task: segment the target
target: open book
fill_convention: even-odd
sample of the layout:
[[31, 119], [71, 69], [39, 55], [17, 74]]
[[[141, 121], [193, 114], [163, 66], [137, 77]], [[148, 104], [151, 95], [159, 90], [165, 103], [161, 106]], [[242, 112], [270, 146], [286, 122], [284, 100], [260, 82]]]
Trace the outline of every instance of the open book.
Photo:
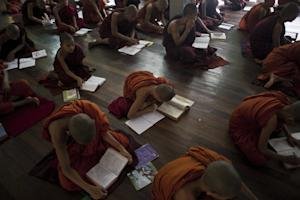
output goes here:
[[211, 39], [227, 40], [226, 39], [226, 34], [222, 32], [214, 32], [210, 34]]
[[83, 90], [91, 92], [95, 92], [99, 86], [102, 86], [106, 80], [107, 79], [95, 76], [92, 75], [89, 79], [82, 84], [81, 90]]
[[195, 102], [188, 99], [178, 95], [176, 95], [168, 102], [164, 102], [160, 107], [159, 105], [158, 111], [159, 111], [164, 114], [168, 117], [174, 120], [178, 120], [181, 115], [191, 107], [194, 103]]
[[75, 100], [80, 99], [80, 94], [78, 90], [74, 88], [75, 89], [65, 90], [63, 92], [63, 101], [65, 102], [69, 102]]
[[165, 116], [156, 111], [153, 111], [155, 112], [147, 113], [139, 117], [127, 121], [124, 123], [128, 126], [134, 131], [138, 134], [141, 134], [148, 129], [164, 118], [165, 118]]
[[[292, 147], [288, 142], [286, 137], [283, 137], [279, 138], [270, 139], [269, 142], [269, 143], [271, 146], [278, 154], [286, 156], [293, 155], [295, 155], [300, 158], [300, 148], [296, 147]], [[300, 167], [300, 165], [293, 165], [285, 163], [284, 162], [284, 166], [288, 169], [290, 169]], [[296, 139], [300, 140], [300, 133], [295, 133], [291, 135]]]
[[248, 12], [249, 11], [252, 9], [252, 6], [245, 6], [243, 10], [244, 11]]
[[81, 28], [81, 29], [76, 32], [75, 32], [74, 36], [82, 36], [86, 34], [87, 34], [87, 33], [92, 31], [92, 29], [85, 28]]
[[98, 164], [97, 164], [91, 169], [87, 172], [87, 177], [89, 177], [92, 181], [101, 186], [105, 189], [108, 189], [117, 179], [120, 174], [127, 164], [128, 163], [128, 159], [115, 150], [111, 148], [108, 148], [105, 153], [100, 160]]
[[7, 66], [6, 70], [9, 71], [7, 70], [18, 69], [22, 69], [31, 67], [35, 66], [36, 62], [37, 61], [33, 58], [32, 57], [28, 58], [23, 58], [17, 59], [17, 58], [14, 60], [10, 62], [6, 62], [3, 64], [7, 65]]
[[141, 51], [144, 48], [152, 45], [153, 43], [154, 42], [143, 40], [139, 40], [139, 44], [134, 45], [130, 46], [125, 46], [119, 49], [118, 48], [118, 52], [123, 53], [129, 55], [134, 55]]
[[33, 59], [37, 59], [45, 57], [47, 57], [47, 53], [45, 49], [41, 50], [40, 50], [32, 52], [32, 57]]
[[195, 48], [203, 49], [207, 49], [209, 44], [210, 40], [209, 34], [201, 34], [201, 36], [200, 37], [196, 37], [194, 43], [191, 45]]
[[8, 137], [8, 136], [1, 122], [0, 125], [0, 141], [2, 141]]
[[235, 26], [235, 25], [227, 23], [225, 23], [223, 22], [222, 24], [218, 26], [218, 27], [222, 29], [229, 30]]

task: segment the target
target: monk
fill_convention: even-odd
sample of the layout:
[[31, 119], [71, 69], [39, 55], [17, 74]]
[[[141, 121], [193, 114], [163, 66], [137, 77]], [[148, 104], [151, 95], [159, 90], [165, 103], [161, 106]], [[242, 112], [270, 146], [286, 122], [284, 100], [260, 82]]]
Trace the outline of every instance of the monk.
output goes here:
[[99, 162], [100, 159], [108, 147], [112, 147], [118, 151], [129, 160], [129, 164], [132, 163], [132, 156], [126, 149], [129, 144], [128, 138], [123, 134], [112, 131], [109, 127], [109, 123], [107, 118], [97, 105], [87, 100], [76, 100], [74, 102], [64, 105], [51, 115], [45, 122], [44, 127], [43, 137], [52, 143], [56, 153], [58, 162], [57, 167], [60, 183], [63, 188], [69, 191], [77, 191], [84, 190], [94, 199], [102, 199], [107, 195], [107, 191], [99, 185], [95, 185], [87, 178], [86, 173]]
[[196, 37], [195, 22], [197, 19], [197, 9], [196, 5], [191, 3], [186, 5], [183, 12], [183, 16], [177, 16], [172, 19], [166, 27], [164, 32], [163, 43], [167, 53], [167, 57], [173, 60], [178, 60], [185, 64], [192, 64], [193, 66], [200, 67], [204, 69], [211, 68], [227, 64], [227, 62], [222, 59], [215, 54], [216, 49], [209, 47], [205, 50], [199, 49], [192, 47]]
[[203, 22], [207, 28], [213, 30], [217, 28], [224, 20], [223, 16], [219, 14], [216, 10], [218, 5], [218, 0], [196, 0], [196, 4], [198, 5], [198, 13], [199, 17]]
[[209, 149], [199, 146], [190, 148], [186, 154], [179, 158], [170, 162], [161, 168], [155, 176], [152, 188], [152, 200], [184, 200], [207, 199], [232, 199], [240, 193], [243, 193], [251, 199], [256, 200], [256, 197], [244, 183], [236, 170], [227, 158]]
[[119, 8], [124, 8], [130, 5], [133, 5], [137, 7], [135, 8], [139, 8], [140, 0], [115, 0], [116, 4], [116, 7]]
[[71, 34], [73, 34], [81, 28], [83, 28], [85, 25], [83, 21], [83, 19], [79, 18], [78, 15], [77, 11], [75, 7], [69, 4], [69, 0], [60, 0], [60, 3], [53, 9], [53, 13], [55, 18], [59, 33], [60, 32], [67, 32]]
[[46, 14], [48, 17], [48, 12], [46, 8], [46, 4], [45, 4], [44, 0], [26, 0], [22, 6], [22, 12], [23, 20], [24, 24], [28, 25], [33, 24], [39, 24], [43, 25], [44, 24], [46, 19]]
[[59, 86], [70, 88], [68, 87], [81, 87], [83, 82], [91, 76], [91, 72], [95, 70], [85, 65], [85, 59], [84, 61], [85, 56], [80, 46], [75, 43], [73, 38], [70, 34], [66, 33], [62, 33], [60, 37], [60, 44], [61, 46], [56, 55], [54, 63], [54, 71], [57, 75], [59, 80]]
[[[268, 148], [268, 141], [272, 134], [278, 133], [287, 124], [291, 124], [300, 119], [300, 101], [292, 104], [287, 97], [281, 92], [265, 92], [252, 96], [246, 97], [238, 107], [232, 113], [229, 125], [229, 133], [234, 143], [242, 152], [253, 165], [259, 166], [267, 164], [267, 161], [271, 159], [281, 161], [292, 164], [300, 164], [300, 158], [294, 155], [288, 156], [280, 155], [269, 149]], [[300, 145], [300, 142], [293, 137], [286, 131], [288, 140], [292, 144]]]
[[104, 0], [97, 0], [99, 1], [93, 0], [81, 0], [82, 6], [83, 19], [85, 24], [97, 24], [102, 22], [107, 15], [105, 8], [105, 4]]
[[247, 5], [247, 1], [245, 0], [224, 0], [225, 6], [224, 8], [229, 9], [235, 11], [237, 11], [241, 10]]
[[[138, 15], [138, 20], [137, 29], [142, 31], [143, 32], [148, 33], [152, 33], [163, 34], [164, 27], [166, 24], [166, 20], [164, 16], [165, 12], [168, 7], [168, 1], [166, 0], [149, 0], [139, 12]], [[159, 25], [158, 22], [162, 22], [162, 25]]]
[[258, 22], [259, 22], [263, 19], [271, 14], [270, 12], [270, 8], [275, 4], [275, 0], [266, 0], [262, 3], [260, 3], [252, 7], [251, 10], [246, 13], [242, 18], [239, 24], [239, 29], [243, 31], [246, 31], [251, 33], [254, 28]]
[[0, 116], [8, 114], [12, 112], [16, 109], [23, 106], [30, 104], [34, 104], [38, 106], [40, 102], [31, 88], [28, 82], [24, 80], [21, 80], [10, 82], [9, 81], [8, 75], [2, 62], [0, 62]]
[[34, 44], [27, 36], [26, 32], [24, 28], [17, 24], [11, 24], [2, 30], [0, 30], [0, 60], [11, 61], [15, 59], [16, 58], [25, 57], [32, 54], [30, 53], [35, 50]]
[[1, 4], [2, 10], [3, 13], [16, 14], [20, 13], [22, 4], [21, 0], [2, 0]]
[[281, 46], [273, 49], [273, 50], [267, 57], [263, 62], [263, 66], [261, 74], [256, 78], [259, 80], [265, 82], [264, 88], [268, 88], [272, 87], [275, 83], [288, 81], [297, 84], [294, 86], [300, 86], [300, 73], [299, 75], [300, 67], [300, 41], [294, 43]]
[[125, 81], [123, 91], [123, 96], [128, 99], [129, 99], [133, 102], [128, 111], [127, 118], [132, 119], [130, 118], [135, 118], [149, 112], [156, 110], [157, 104], [171, 100], [175, 95], [174, 89], [166, 79], [161, 77], [155, 77], [151, 72], [145, 71], [138, 71], [128, 75]]
[[89, 48], [99, 45], [104, 44], [116, 49], [120, 48], [127, 45], [129, 46], [131, 45], [138, 44], [138, 40], [136, 39], [135, 30], [137, 13], [137, 9], [133, 4], [123, 9], [118, 9], [114, 11], [105, 18], [99, 29], [99, 33], [100, 37], [94, 42], [89, 43]]
[[286, 22], [293, 21], [297, 17], [299, 13], [299, 9], [296, 3], [289, 3], [284, 6], [282, 10], [281, 10], [276, 14], [270, 16], [266, 18], [257, 24], [253, 30], [250, 35], [250, 42], [251, 50], [253, 55], [256, 59], [261, 60], [265, 59], [272, 50], [274, 48], [284, 44], [289, 43], [284, 37], [285, 33], [285, 27], [284, 23]]

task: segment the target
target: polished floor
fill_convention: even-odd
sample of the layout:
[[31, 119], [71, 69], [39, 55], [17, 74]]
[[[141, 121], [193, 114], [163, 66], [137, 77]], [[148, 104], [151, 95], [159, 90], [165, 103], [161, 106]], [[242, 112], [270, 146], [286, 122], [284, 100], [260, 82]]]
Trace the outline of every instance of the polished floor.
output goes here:
[[[261, 200], [300, 200], [300, 170], [286, 171], [280, 163], [274, 162], [263, 168], [256, 168], [250, 165], [232, 143], [227, 133], [229, 116], [233, 110], [245, 96], [255, 94], [265, 89], [251, 84], [260, 68], [250, 59], [242, 57], [240, 49], [240, 42], [245, 39], [246, 35], [238, 31], [236, 27], [227, 32], [227, 41], [212, 41], [211, 46], [218, 48], [218, 54], [229, 61], [229, 65], [215, 69], [206, 71], [170, 62], [164, 59], [164, 51], [160, 36], [140, 34], [140, 37], [155, 42], [155, 44], [143, 50], [135, 56], [123, 55], [114, 50], [103, 47], [87, 50], [87, 42], [92, 40], [95, 35], [96, 31], [86, 36], [76, 38], [77, 42], [81, 44], [86, 53], [88, 62], [97, 69], [95, 75], [107, 78], [106, 83], [94, 93], [81, 92], [82, 98], [94, 101], [107, 113], [113, 128], [120, 128], [128, 132], [140, 143], [150, 143], [158, 152], [161, 156], [153, 163], [157, 168], [185, 153], [189, 147], [199, 145], [205, 146], [221, 153], [231, 159], [245, 182]], [[163, 120], [141, 135], [137, 135], [126, 126], [123, 121], [118, 120], [108, 113], [107, 106], [111, 101], [122, 94], [122, 87], [124, 79], [128, 74], [137, 70], [148, 70], [159, 76], [164, 76], [172, 81], [176, 88], [177, 93], [196, 101], [190, 111], [177, 122], [167, 119]], [[68, 193], [59, 187], [27, 175], [31, 168], [51, 150], [51, 145], [41, 138], [42, 126], [41, 122], [17, 137], [11, 139], [0, 145], [0, 199], [33, 200], [63, 200], [80, 199], [82, 195]], [[47, 50], [48, 57], [37, 61], [37, 67], [21, 70], [9, 71], [10, 79], [26, 78], [35, 90], [46, 97], [54, 100], [58, 106], [63, 104], [61, 94], [53, 96], [49, 91], [38, 84], [38, 78], [46, 74], [52, 67], [53, 59], [59, 46], [58, 36], [51, 30], [46, 30], [38, 27], [27, 27], [28, 35], [36, 44], [38, 48]], [[151, 185], [140, 191], [135, 191], [129, 180], [125, 179], [123, 183], [107, 198], [111, 200], [131, 200], [150, 199], [151, 193]], [[227, 22], [237, 25], [240, 18], [244, 12], [238, 12], [226, 13]], [[0, 21], [4, 20], [7, 16], [1, 16]], [[243, 196], [238, 199], [245, 199]]]

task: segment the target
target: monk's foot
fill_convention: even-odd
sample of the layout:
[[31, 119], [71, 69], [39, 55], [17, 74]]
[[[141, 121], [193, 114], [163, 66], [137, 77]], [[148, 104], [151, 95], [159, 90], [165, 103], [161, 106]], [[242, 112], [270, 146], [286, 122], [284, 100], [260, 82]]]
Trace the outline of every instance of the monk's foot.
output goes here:
[[264, 61], [256, 58], [254, 59], [255, 63], [256, 63], [260, 65], [262, 65], [263, 62]]
[[263, 86], [268, 89], [273, 85], [275, 85], [273, 84], [280, 81], [280, 80], [278, 76], [272, 73], [271, 72], [269, 79], [269, 81]]
[[36, 105], [37, 106], [41, 105], [40, 104], [40, 100], [36, 97], [26, 97], [27, 104], [28, 103], [32, 103]]

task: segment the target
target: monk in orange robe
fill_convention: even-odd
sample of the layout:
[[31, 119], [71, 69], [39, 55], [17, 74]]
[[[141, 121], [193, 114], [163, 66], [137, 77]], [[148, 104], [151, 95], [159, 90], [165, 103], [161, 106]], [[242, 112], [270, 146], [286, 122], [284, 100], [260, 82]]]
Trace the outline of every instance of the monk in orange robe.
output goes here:
[[243, 31], [246, 31], [251, 32], [257, 23], [259, 22], [267, 16], [270, 15], [270, 7], [274, 6], [275, 0], [265, 0], [264, 3], [260, 3], [252, 7], [251, 10], [246, 13], [242, 18], [239, 24], [239, 29]]
[[[165, 11], [168, 7], [168, 1], [166, 0], [150, 0], [145, 3], [145, 4], [143, 8], [139, 11], [138, 16], [138, 20], [137, 29], [147, 33], [153, 33], [162, 34], [163, 32], [164, 26], [166, 25], [166, 21], [164, 15]], [[162, 25], [159, 25], [158, 21], [162, 23]]]
[[150, 112], [154, 111], [157, 107], [157, 103], [161, 102], [165, 102], [171, 100], [175, 95], [174, 89], [168, 82], [165, 78], [159, 77], [155, 77], [151, 72], [145, 71], [138, 71], [128, 75], [125, 81], [123, 90], [123, 94], [125, 98], [129, 99], [134, 103], [130, 107], [127, 116], [129, 118], [134, 118], [144, 114]]
[[112, 147], [118, 151], [129, 160], [130, 164], [132, 161], [132, 156], [126, 149], [129, 144], [128, 138], [124, 135], [110, 130], [108, 120], [105, 115], [96, 104], [86, 100], [76, 100], [74, 102], [64, 105], [51, 115], [45, 122], [43, 135], [45, 139], [51, 142], [55, 150], [57, 157], [57, 167], [60, 183], [63, 188], [69, 191], [77, 191], [84, 190], [94, 199], [99, 199], [103, 198], [107, 195], [107, 191], [99, 185], [95, 185], [87, 178], [86, 173], [99, 162], [100, 159], [108, 147]]
[[39, 100], [36, 96], [34, 92], [30, 87], [28, 82], [24, 80], [20, 80], [11, 82], [9, 82], [8, 75], [4, 68], [4, 66], [2, 62], [0, 62], [0, 115], [3, 115], [8, 114], [12, 112], [19, 107], [29, 104], [34, 104], [39, 105]]
[[205, 199], [231, 199], [238, 195], [241, 191], [250, 198], [248, 199], [257, 199], [255, 196], [242, 181], [238, 173], [227, 158], [209, 149], [199, 146], [190, 148], [185, 155], [168, 163], [159, 170], [154, 179], [152, 190], [152, 200], [170, 200]]
[[53, 10], [53, 12], [58, 30], [60, 32], [67, 32], [71, 34], [73, 34], [81, 28], [83, 28], [85, 25], [83, 19], [79, 18], [78, 15], [76, 8], [76, 7], [73, 6], [69, 4], [69, 0], [60, 0], [60, 3], [55, 6]]
[[300, 73], [299, 75], [300, 67], [300, 41], [294, 43], [285, 45], [279, 47], [274, 49], [267, 57], [263, 62], [263, 66], [261, 74], [256, 78], [261, 81], [266, 82], [264, 86], [265, 88], [269, 88], [273, 86], [277, 82], [282, 82], [287, 81], [291, 82], [295, 84], [295, 91], [300, 91]]
[[104, 0], [81, 0], [82, 5], [82, 9], [83, 19], [86, 25], [87, 24], [97, 24], [100, 22], [102, 22], [107, 15], [105, 8], [105, 4]]
[[[286, 156], [280, 155], [269, 149], [268, 148], [268, 140], [273, 133], [283, 130], [284, 125], [293, 123], [295, 121], [300, 119], [300, 102], [298, 102], [291, 104], [287, 96], [280, 92], [265, 92], [252, 96], [246, 97], [238, 107], [232, 113], [229, 125], [229, 134], [235, 144], [252, 164], [257, 166], [266, 164], [269, 159], [277, 160], [293, 164], [300, 164], [300, 158], [296, 156]], [[285, 130], [289, 142], [300, 146], [300, 142], [293, 137]]]

